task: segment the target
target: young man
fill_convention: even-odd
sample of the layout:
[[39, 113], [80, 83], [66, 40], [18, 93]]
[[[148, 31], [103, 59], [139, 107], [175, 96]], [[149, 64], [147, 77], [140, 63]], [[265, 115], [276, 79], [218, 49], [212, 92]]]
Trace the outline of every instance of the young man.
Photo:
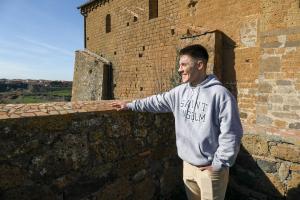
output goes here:
[[180, 85], [167, 92], [131, 102], [119, 101], [112, 103], [112, 106], [118, 110], [125, 110], [130, 109], [134, 111], [149, 112], [172, 112], [175, 118], [176, 138], [177, 149], [179, 157], [183, 160], [183, 177], [187, 195], [189, 200], [223, 200], [224, 198], [227, 186], [229, 173], [229, 167], [232, 166], [238, 153], [241, 139], [243, 133], [236, 101], [232, 94], [218, 81], [214, 75], [207, 75], [206, 72], [208, 57], [208, 53], [204, 47], [200, 45], [192, 45], [181, 49], [180, 54], [179, 69], [178, 71], [181, 75], [183, 84]]

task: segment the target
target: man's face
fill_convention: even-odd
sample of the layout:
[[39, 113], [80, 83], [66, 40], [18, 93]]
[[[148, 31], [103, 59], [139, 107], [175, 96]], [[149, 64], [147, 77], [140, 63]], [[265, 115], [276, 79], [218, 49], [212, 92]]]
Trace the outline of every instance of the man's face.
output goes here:
[[182, 55], [180, 58], [179, 63], [179, 67], [178, 71], [181, 76], [182, 82], [185, 83], [189, 82], [193, 84], [197, 82], [199, 78], [200, 74], [199, 68], [198, 67], [199, 63], [194, 59], [188, 55]]

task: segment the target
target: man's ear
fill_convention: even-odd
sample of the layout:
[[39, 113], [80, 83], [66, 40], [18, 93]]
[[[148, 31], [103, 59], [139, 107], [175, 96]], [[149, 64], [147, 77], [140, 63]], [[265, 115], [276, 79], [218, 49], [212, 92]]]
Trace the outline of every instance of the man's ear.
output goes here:
[[204, 69], [205, 65], [203, 61], [202, 60], [198, 60], [197, 62], [197, 66], [198, 70], [200, 70]]

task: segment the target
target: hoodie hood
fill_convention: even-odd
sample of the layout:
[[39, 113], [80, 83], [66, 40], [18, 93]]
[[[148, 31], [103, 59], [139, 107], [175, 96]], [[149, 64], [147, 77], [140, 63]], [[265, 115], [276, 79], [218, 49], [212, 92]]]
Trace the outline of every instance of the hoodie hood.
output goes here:
[[209, 74], [211, 75], [207, 75], [207, 77], [200, 83], [195, 86], [192, 86], [189, 82], [187, 85], [191, 88], [201, 87], [202, 88], [206, 88], [216, 85], [222, 85], [222, 84], [217, 78], [215, 75]]

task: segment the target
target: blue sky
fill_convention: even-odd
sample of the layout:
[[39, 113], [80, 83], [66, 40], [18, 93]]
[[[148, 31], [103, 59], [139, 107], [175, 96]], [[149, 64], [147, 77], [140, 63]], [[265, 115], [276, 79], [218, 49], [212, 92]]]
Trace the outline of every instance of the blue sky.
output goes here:
[[17, 79], [35, 79], [58, 80], [72, 80], [73, 76], [74, 60], [75, 56], [74, 51], [83, 48], [83, 19], [77, 7], [87, 0], [0, 0], [0, 78]]

